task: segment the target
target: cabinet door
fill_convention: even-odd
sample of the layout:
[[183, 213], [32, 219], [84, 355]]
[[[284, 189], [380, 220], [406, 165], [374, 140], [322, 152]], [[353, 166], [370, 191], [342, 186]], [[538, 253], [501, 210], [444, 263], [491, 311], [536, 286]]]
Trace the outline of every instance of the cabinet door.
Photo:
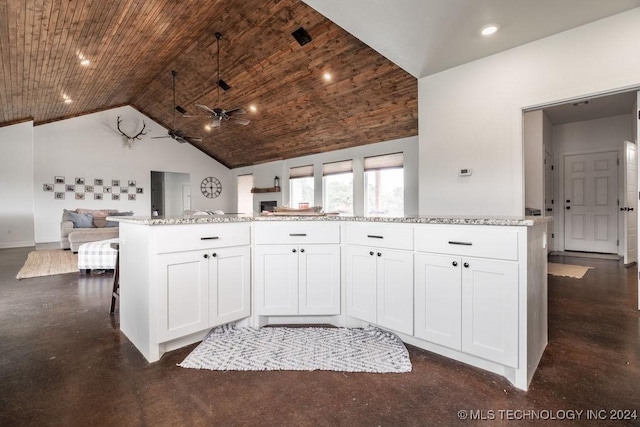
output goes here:
[[299, 315], [335, 315], [340, 314], [340, 245], [305, 245], [299, 247]]
[[256, 311], [258, 315], [294, 315], [298, 313], [298, 253], [296, 246], [286, 245], [257, 245], [255, 251], [255, 271], [254, 275], [256, 298]]
[[419, 338], [460, 351], [461, 349], [461, 261], [459, 257], [437, 255], [424, 253], [417, 253], [415, 260], [415, 312], [414, 335]]
[[238, 320], [250, 316], [250, 248], [245, 246], [227, 248], [210, 251], [209, 266], [209, 321], [211, 327]]
[[208, 281], [208, 260], [202, 251], [190, 251], [188, 252], [174, 253], [158, 256], [157, 309], [157, 327], [158, 342], [164, 342], [209, 328], [208, 309], [208, 294], [209, 290]]
[[413, 275], [414, 269], [412, 252], [384, 249], [377, 249], [375, 257], [377, 261], [377, 322], [380, 326], [411, 335], [413, 334], [413, 305], [414, 292], [413, 287], [414, 279]]
[[518, 267], [516, 263], [493, 261], [481, 259], [463, 259], [462, 278], [462, 350], [473, 355], [512, 367], [517, 368], [518, 341]]
[[376, 269], [376, 258], [374, 250], [366, 247], [348, 245], [346, 249], [347, 253], [346, 262], [347, 312], [348, 315], [361, 320], [373, 323], [377, 323], [376, 309], [376, 282], [377, 278]]

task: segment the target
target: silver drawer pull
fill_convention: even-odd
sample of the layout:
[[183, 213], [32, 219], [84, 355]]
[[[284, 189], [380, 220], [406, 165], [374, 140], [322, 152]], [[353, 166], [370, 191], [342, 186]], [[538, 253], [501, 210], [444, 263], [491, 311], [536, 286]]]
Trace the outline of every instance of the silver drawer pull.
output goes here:
[[448, 241], [449, 244], [454, 245], [472, 246], [472, 243], [470, 242], [451, 241], [450, 241]]
[[370, 238], [383, 239], [383, 236], [375, 235], [367, 235], [368, 238]]
[[305, 237], [308, 235], [305, 233], [290, 233], [289, 236], [296, 237]]
[[201, 237], [201, 240], [216, 240], [220, 238], [217, 236], [213, 236], [211, 237]]

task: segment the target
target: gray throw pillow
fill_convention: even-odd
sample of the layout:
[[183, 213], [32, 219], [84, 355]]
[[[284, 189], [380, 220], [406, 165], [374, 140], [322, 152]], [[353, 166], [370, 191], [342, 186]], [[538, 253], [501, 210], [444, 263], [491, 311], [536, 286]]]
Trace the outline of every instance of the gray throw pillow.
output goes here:
[[[131, 212], [121, 212], [109, 214], [109, 216], [133, 216], [133, 212], [129, 211]], [[107, 221], [105, 227], [117, 227], [119, 226], [119, 222], [113, 221]]]
[[75, 212], [69, 211], [65, 211], [65, 214], [73, 224], [74, 228], [93, 228], [93, 215], [89, 213], [84, 214], [80, 214]]

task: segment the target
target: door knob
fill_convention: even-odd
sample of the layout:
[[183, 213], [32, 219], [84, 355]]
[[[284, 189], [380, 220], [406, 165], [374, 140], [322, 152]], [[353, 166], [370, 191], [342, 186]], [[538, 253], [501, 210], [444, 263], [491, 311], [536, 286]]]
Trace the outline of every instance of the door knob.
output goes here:
[[452, 264], [455, 268], [458, 264], [456, 261], [453, 261]]
[[627, 211], [630, 209], [626, 207], [622, 207], [621, 206], [620, 211]]
[[203, 258], [208, 259], [209, 257], [209, 255], [208, 254], [204, 254], [203, 257]]
[[554, 209], [550, 208], [547, 208], [546, 211], [548, 212], [550, 212]]
[[381, 257], [382, 255], [381, 251], [380, 253], [379, 251], [377, 254], [378, 257]]
[[295, 253], [297, 252], [296, 249], [292, 249], [292, 252]]
[[217, 253], [213, 253], [212, 256], [213, 257], [217, 257]]
[[567, 198], [566, 203], [570, 203], [570, 199], [569, 201]]
[[566, 209], [569, 210], [572, 208], [570, 206], [566, 206]]
[[628, 210], [630, 211], [634, 211], [634, 208], [633, 207], [629, 207]]
[[470, 267], [469, 266], [469, 263], [466, 262], [462, 265], [466, 268]]
[[303, 253], [306, 251], [302, 248], [301, 250], [300, 248], [300, 252]]
[[369, 253], [370, 256], [373, 256], [374, 254], [373, 250], [372, 252], [371, 250]]

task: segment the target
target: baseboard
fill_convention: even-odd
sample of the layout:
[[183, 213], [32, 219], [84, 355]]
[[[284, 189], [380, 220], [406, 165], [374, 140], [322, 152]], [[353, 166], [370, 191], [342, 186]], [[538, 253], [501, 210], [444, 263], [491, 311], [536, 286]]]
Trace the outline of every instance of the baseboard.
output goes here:
[[26, 247], [35, 246], [35, 242], [33, 241], [23, 241], [19, 242], [10, 242], [0, 243], [0, 249], [17, 248], [22, 247]]

